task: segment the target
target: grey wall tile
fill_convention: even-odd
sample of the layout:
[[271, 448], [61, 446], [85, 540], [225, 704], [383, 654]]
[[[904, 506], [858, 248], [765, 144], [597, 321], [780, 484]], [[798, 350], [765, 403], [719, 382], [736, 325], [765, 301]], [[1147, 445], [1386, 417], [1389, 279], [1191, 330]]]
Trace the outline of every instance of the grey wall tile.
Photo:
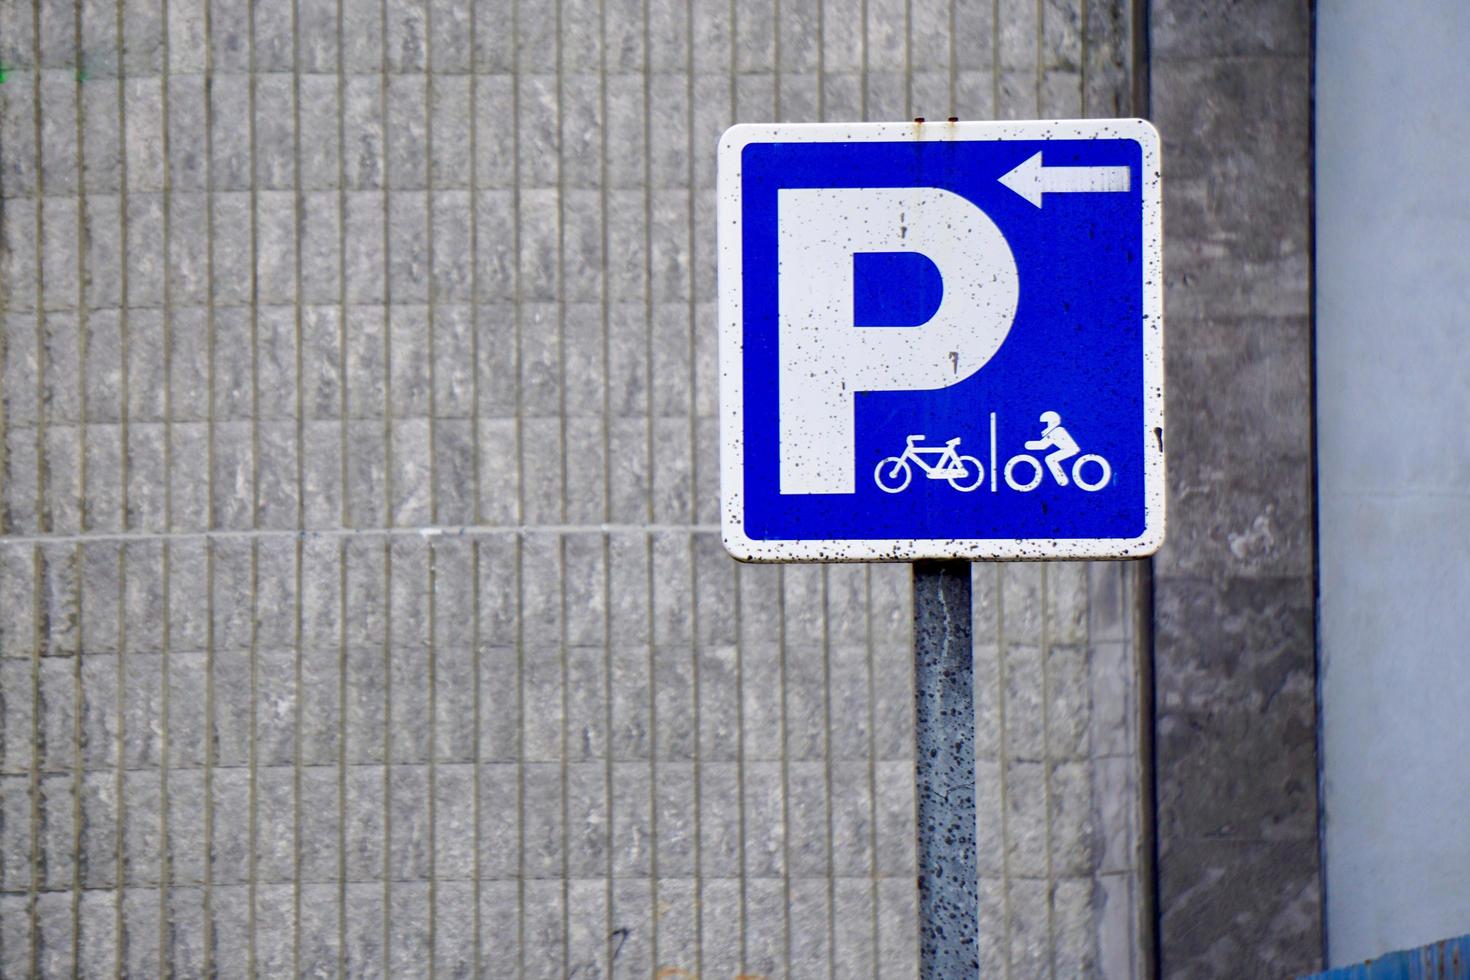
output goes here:
[[38, 964], [40, 973], [56, 975], [70, 973], [74, 971], [73, 949], [73, 923], [69, 896], [60, 892], [48, 892], [37, 896], [35, 921], [37, 930]]

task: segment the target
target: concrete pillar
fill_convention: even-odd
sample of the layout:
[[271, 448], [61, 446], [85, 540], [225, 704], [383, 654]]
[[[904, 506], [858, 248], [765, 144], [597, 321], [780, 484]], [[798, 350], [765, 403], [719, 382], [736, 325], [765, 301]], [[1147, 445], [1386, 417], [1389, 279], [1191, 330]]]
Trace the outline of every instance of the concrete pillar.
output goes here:
[[1194, 977], [1282, 976], [1305, 972], [1321, 961], [1321, 889], [1319, 872], [1315, 680], [1310, 268], [1311, 118], [1311, 15], [1305, 0], [1227, 6], [1196, 0], [1156, 0], [1150, 10], [1150, 111], [1164, 139], [1169, 538], [1154, 562], [1155, 724], [1161, 974]]

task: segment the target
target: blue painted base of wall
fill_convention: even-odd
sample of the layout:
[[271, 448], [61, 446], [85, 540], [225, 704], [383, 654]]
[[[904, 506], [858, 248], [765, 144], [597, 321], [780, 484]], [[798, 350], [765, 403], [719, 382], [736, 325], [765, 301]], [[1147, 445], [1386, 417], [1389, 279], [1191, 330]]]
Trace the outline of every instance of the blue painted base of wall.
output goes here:
[[1303, 978], [1300, 980], [1470, 980], [1470, 935], [1444, 940], [1421, 948], [1396, 952], [1354, 966], [1337, 969]]

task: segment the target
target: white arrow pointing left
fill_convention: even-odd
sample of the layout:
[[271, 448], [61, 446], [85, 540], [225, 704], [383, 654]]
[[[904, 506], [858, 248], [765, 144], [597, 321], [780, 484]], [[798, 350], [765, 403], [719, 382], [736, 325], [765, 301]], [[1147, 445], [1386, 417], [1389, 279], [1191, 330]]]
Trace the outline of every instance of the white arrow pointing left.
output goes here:
[[1130, 169], [1126, 166], [1095, 166], [1045, 167], [1042, 161], [1042, 151], [1038, 152], [999, 178], [999, 182], [1038, 208], [1042, 207], [1044, 193], [1057, 193], [1127, 192], [1130, 188]]

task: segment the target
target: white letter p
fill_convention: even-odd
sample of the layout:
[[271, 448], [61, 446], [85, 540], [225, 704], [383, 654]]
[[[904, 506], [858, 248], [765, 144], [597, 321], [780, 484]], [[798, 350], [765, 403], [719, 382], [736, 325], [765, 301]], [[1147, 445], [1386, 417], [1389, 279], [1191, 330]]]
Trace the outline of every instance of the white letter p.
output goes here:
[[[855, 391], [932, 390], [954, 385], [976, 372], [994, 355], [1011, 328], [1020, 293], [1014, 256], [998, 227], [981, 209], [957, 194], [937, 187], [889, 188], [780, 189], [778, 195], [779, 410], [780, 486], [781, 494], [847, 494], [855, 492]], [[943, 281], [942, 301], [930, 319], [917, 327], [854, 326], [854, 253], [919, 251], [936, 265]]]

